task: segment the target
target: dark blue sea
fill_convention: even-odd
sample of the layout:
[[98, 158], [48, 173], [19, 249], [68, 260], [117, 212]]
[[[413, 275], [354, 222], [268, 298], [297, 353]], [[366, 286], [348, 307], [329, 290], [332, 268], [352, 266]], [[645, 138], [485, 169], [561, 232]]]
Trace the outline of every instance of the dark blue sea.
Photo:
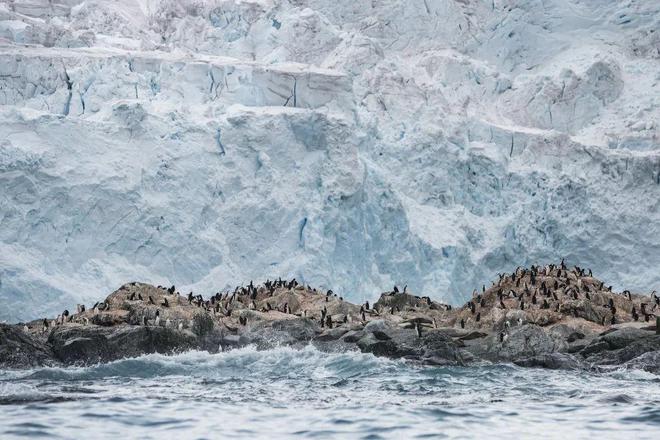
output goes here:
[[83, 368], [42, 368], [24, 371], [0, 371], [0, 439], [27, 438], [67, 439], [293, 439], [297, 438], [348, 439], [479, 438], [588, 439], [660, 439], [660, 377], [638, 370], [615, 370], [603, 373], [525, 369], [509, 365], [451, 368], [427, 367], [355, 353], [327, 354], [310, 347], [300, 350], [285, 348], [263, 351], [246, 348], [212, 355], [201, 351], [172, 356], [151, 355]]

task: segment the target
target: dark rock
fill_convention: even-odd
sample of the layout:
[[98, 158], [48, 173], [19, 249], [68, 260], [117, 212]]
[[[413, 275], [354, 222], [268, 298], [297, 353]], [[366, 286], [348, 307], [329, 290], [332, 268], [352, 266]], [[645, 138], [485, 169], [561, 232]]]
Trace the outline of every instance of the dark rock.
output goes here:
[[464, 365], [465, 362], [459, 348], [458, 344], [446, 335], [440, 332], [433, 331], [428, 333], [421, 339], [421, 344], [424, 350], [422, 359], [427, 363], [435, 365]]
[[193, 333], [199, 337], [203, 337], [204, 336], [212, 331], [214, 327], [214, 323], [212, 318], [208, 314], [202, 313], [198, 313], [193, 317], [192, 324], [192, 329]]
[[645, 371], [656, 374], [660, 374], [660, 351], [652, 351], [640, 355], [626, 362], [624, 365], [627, 368], [644, 370]]
[[49, 346], [30, 333], [24, 331], [18, 326], [13, 326], [0, 324], [0, 368], [24, 368], [49, 364], [56, 364], [53, 353]]
[[460, 340], [465, 341], [483, 338], [489, 335], [487, 334], [482, 332], [476, 331], [472, 331], [464, 335], [459, 337]]
[[500, 360], [512, 360], [527, 357], [531, 357], [542, 354], [550, 353], [554, 351], [554, 343], [552, 339], [541, 327], [532, 324], [528, 324], [520, 327], [516, 327], [510, 334], [508, 339], [502, 343], [497, 355]]
[[48, 342], [52, 349], [57, 359], [66, 364], [89, 364], [101, 362], [106, 362], [115, 359], [108, 347], [106, 335], [111, 331], [111, 327], [57, 327], [49, 335]]
[[375, 330], [376, 331], [371, 332], [376, 339], [382, 341], [384, 341], [392, 339], [391, 337], [384, 332], [383, 331]]
[[57, 359], [66, 364], [86, 364], [110, 361], [128, 357], [134, 357], [149, 353], [161, 353], [166, 354], [199, 348], [199, 341], [192, 333], [179, 331], [162, 327], [152, 327], [123, 325], [114, 327], [93, 327], [89, 326], [71, 327], [59, 327], [51, 332], [48, 341]]
[[513, 361], [516, 365], [524, 367], [533, 367], [551, 369], [577, 369], [581, 367], [581, 364], [579, 360], [573, 356], [568, 354], [554, 352], [556, 353], [548, 353], [534, 356]]
[[361, 338], [365, 335], [363, 331], [348, 331], [342, 338], [344, 342], [351, 343], [355, 343]]
[[394, 357], [400, 357], [402, 354], [399, 349], [399, 348], [395, 342], [391, 340], [380, 340], [375, 337], [373, 333], [369, 333], [357, 341], [357, 346], [362, 352], [371, 353], [377, 356]]
[[335, 328], [326, 330], [322, 333], [314, 338], [314, 340], [321, 341], [333, 341], [338, 339], [345, 335], [348, 331], [348, 329], [339, 327], [341, 328]]
[[605, 350], [609, 350], [609, 346], [606, 342], [599, 340], [595, 340], [581, 350], [580, 353], [583, 356], [587, 357], [595, 353], [598, 353]]
[[623, 348], [636, 341], [655, 336], [653, 333], [644, 330], [631, 327], [625, 327], [606, 334], [600, 337], [599, 339], [606, 342], [609, 346], [610, 349], [618, 349]]

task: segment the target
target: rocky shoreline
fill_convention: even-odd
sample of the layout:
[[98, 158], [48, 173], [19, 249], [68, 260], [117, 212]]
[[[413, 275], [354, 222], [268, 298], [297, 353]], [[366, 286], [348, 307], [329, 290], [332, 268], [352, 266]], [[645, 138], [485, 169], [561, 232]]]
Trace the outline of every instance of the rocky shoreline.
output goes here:
[[168, 288], [135, 282], [126, 284], [90, 309], [79, 306], [76, 313], [64, 312], [55, 319], [44, 319], [14, 325], [0, 324], [0, 368], [20, 369], [40, 366], [85, 365], [154, 353], [168, 354], [192, 350], [215, 352], [251, 345], [263, 350], [281, 345], [299, 347], [312, 344], [320, 350], [330, 352], [353, 350], [430, 365], [467, 365], [504, 362], [526, 367], [603, 370], [630, 367], [660, 374], [660, 336], [656, 325], [660, 311], [660, 299], [654, 294], [614, 293], [587, 270], [576, 267], [568, 268], [562, 264], [519, 268], [512, 274], [502, 274], [492, 286], [473, 293], [473, 298], [460, 308], [408, 293], [405, 288], [383, 293], [375, 304], [352, 304], [329, 291], [321, 291], [290, 281], [279, 280], [237, 288], [232, 292], [219, 292], [209, 298], [177, 292], [174, 286]]

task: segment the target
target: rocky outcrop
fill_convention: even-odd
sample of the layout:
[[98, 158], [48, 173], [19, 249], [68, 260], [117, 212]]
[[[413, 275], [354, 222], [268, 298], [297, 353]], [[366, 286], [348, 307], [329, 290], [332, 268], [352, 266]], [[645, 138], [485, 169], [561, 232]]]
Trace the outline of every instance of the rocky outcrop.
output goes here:
[[563, 265], [520, 269], [511, 275], [502, 275], [499, 281], [483, 291], [462, 307], [455, 308], [404, 292], [385, 292], [373, 306], [351, 304], [329, 291], [321, 292], [293, 281], [278, 281], [238, 288], [232, 292], [219, 292], [207, 299], [195, 294], [181, 295], [175, 289], [139, 283], [126, 284], [89, 310], [79, 308], [77, 313], [64, 312], [54, 320], [41, 320], [22, 325], [0, 327], [0, 366], [16, 368], [50, 364], [82, 364], [103, 362], [150, 353], [171, 353], [194, 349], [213, 352], [251, 345], [263, 350], [279, 346], [301, 347], [311, 343], [322, 351], [357, 350], [374, 355], [407, 360], [429, 365], [468, 365], [475, 362], [511, 362], [519, 366], [557, 369], [600, 368], [623, 365], [658, 372], [654, 364], [660, 351], [660, 336], [650, 324], [660, 300], [629, 293], [617, 294], [579, 268], [567, 269]]
[[23, 331], [19, 326], [13, 326], [0, 324], [0, 367], [9, 368], [23, 368], [41, 365], [47, 365], [54, 362], [52, 350], [44, 341], [27, 332]]

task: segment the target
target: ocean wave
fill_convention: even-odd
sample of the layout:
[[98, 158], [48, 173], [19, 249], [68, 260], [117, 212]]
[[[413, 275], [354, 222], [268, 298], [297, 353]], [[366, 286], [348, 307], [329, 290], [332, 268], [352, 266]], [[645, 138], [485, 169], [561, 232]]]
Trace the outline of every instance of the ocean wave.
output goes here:
[[210, 380], [234, 377], [238, 378], [258, 374], [274, 378], [292, 375], [316, 378], [338, 377], [343, 378], [377, 376], [386, 373], [414, 367], [405, 365], [405, 362], [376, 357], [372, 355], [353, 351], [341, 353], [326, 353], [309, 345], [303, 348], [280, 347], [268, 350], [258, 350], [253, 346], [213, 354], [203, 351], [192, 351], [173, 355], [151, 354], [83, 367], [46, 367], [28, 371], [23, 378], [35, 380], [70, 381], [103, 379], [110, 378], [152, 378], [170, 376], [191, 376]]

